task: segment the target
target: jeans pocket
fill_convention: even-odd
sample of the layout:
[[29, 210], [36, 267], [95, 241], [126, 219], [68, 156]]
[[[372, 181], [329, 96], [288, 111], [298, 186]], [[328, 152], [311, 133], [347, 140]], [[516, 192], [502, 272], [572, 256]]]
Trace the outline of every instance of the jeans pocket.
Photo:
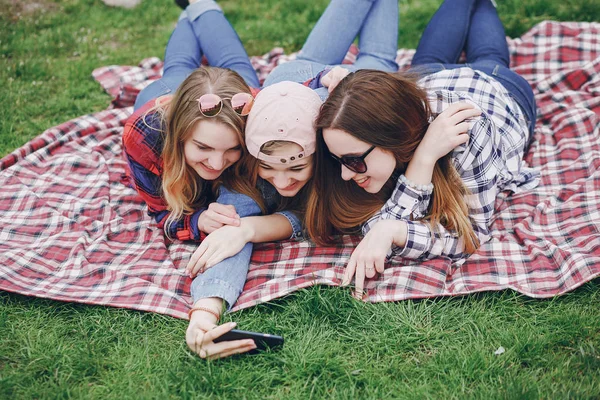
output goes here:
[[316, 73], [320, 72], [320, 70], [316, 72], [313, 66], [313, 62], [302, 60], [293, 60], [279, 65], [268, 75], [264, 83], [263, 88], [283, 81], [290, 81], [300, 83], [306, 82], [306, 81], [315, 77]]

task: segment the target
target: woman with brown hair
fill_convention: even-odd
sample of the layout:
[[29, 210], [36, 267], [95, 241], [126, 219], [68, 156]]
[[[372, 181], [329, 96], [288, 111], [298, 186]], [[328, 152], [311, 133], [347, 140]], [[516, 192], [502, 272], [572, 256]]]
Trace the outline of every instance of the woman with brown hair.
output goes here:
[[[525, 166], [523, 155], [532, 137], [536, 111], [532, 90], [524, 79], [509, 69], [509, 54], [503, 28], [495, 8], [490, 0], [446, 0], [427, 26], [413, 60], [412, 74], [406, 74], [364, 70], [350, 74], [339, 83], [323, 106], [317, 120], [317, 138], [315, 190], [310, 199], [306, 218], [309, 235], [320, 245], [331, 244], [337, 234], [362, 232], [364, 237], [351, 256], [342, 283], [347, 284], [355, 277], [356, 296], [362, 297], [364, 280], [384, 271], [386, 258], [391, 255], [418, 260], [445, 257], [460, 263], [490, 237], [488, 227], [493, 214], [496, 195], [501, 190], [519, 191], [537, 186], [539, 174]], [[466, 51], [467, 64], [456, 64], [463, 50]]]

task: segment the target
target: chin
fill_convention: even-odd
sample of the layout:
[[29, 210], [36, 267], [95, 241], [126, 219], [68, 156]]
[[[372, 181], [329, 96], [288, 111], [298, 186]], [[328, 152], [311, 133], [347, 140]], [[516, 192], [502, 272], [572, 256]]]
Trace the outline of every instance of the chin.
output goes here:
[[278, 189], [277, 190], [278, 192], [282, 197], [286, 197], [290, 198], [296, 196], [300, 190], [301, 189], [294, 190], [293, 192], [291, 191], [285, 191], [283, 192]]
[[208, 173], [208, 172], [201, 169], [197, 170], [196, 169], [197, 174], [203, 179], [209, 181], [214, 180], [220, 177], [223, 171], [221, 171], [218, 173]]
[[369, 185], [368, 187], [364, 188], [365, 191], [372, 194], [377, 194], [381, 190], [383, 185]]
[[291, 198], [297, 195], [305, 185], [305, 183], [302, 183], [295, 188], [291, 190], [287, 190], [283, 191], [280, 189], [276, 187], [277, 192], [283, 197]]

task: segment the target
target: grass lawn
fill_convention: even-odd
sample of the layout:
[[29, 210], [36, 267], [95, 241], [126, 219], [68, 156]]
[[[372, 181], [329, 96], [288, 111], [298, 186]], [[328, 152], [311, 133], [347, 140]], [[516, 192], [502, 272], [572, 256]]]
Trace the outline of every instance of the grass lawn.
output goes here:
[[[600, 280], [596, 280], [563, 297], [547, 300], [533, 300], [509, 291], [454, 298], [365, 305], [352, 299], [345, 289], [316, 287], [295, 293], [285, 298], [224, 317], [239, 322], [240, 328], [283, 334], [287, 346], [280, 352], [207, 363], [188, 351], [183, 338], [187, 322], [155, 314], [50, 301], [0, 292], [0, 399], [25, 398], [299, 398], [596, 398], [600, 397]], [[91, 77], [93, 68], [111, 64], [136, 65], [142, 58], [161, 55], [180, 10], [169, 0], [145, 0], [134, 10], [108, 8], [98, 0], [35, 0], [31, 2], [0, 0], [0, 82], [2, 97], [0, 104], [0, 156], [7, 154], [48, 128], [83, 114], [101, 111], [111, 100]], [[288, 51], [297, 51], [328, 0], [248, 0], [237, 2], [230, 0], [220, 2], [251, 54], [263, 54], [275, 46], [283, 46]], [[591, 21], [600, 14], [598, 0], [497, 0], [509, 36], [518, 36], [542, 20]], [[401, 0], [400, 47], [415, 47], [421, 31], [440, 0]], [[503, 354], [493, 354], [501, 346], [506, 350]]]

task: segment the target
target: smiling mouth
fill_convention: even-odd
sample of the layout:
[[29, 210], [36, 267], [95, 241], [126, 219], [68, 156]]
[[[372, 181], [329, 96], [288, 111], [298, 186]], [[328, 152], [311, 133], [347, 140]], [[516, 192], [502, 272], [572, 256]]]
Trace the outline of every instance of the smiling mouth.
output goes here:
[[281, 189], [282, 191], [286, 191], [294, 189], [298, 184], [298, 182], [296, 182], [286, 187]]
[[220, 170], [214, 169], [210, 167], [203, 163], [199, 163], [202, 167], [210, 172], [217, 173], [217, 172], [221, 172], [223, 170]]
[[355, 182], [358, 186], [363, 187], [364, 187], [367, 182], [369, 181], [370, 177], [364, 177], [366, 178], [358, 179], [354, 179]]

